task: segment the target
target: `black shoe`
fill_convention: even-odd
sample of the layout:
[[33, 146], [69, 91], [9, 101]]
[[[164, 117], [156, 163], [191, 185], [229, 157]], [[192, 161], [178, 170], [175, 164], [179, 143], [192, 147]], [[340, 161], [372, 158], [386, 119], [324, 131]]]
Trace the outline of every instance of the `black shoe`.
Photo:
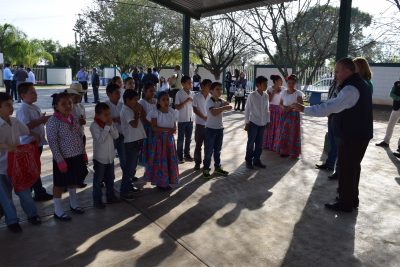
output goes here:
[[264, 169], [266, 168], [266, 165], [264, 164], [260, 161], [259, 162], [255, 162], [254, 165], [256, 167]]
[[315, 167], [317, 169], [324, 170], [333, 171], [333, 168], [330, 167], [325, 164], [320, 164], [322, 165], [316, 164]]
[[52, 195], [47, 193], [46, 191], [45, 193], [38, 195], [35, 194], [34, 198], [33, 196], [34, 201], [38, 202], [42, 202], [52, 200], [53, 198], [53, 196]]
[[82, 209], [84, 208], [78, 207], [74, 208], [70, 207], [70, 208], [73, 213], [81, 215], [85, 213], [86, 212]]
[[185, 161], [188, 162], [192, 162], [195, 160], [189, 155], [187, 156], [185, 156]]
[[178, 164], [184, 164], [185, 162], [186, 161], [182, 159], [178, 159]]
[[195, 164], [194, 170], [200, 170], [201, 169], [200, 164]]
[[53, 215], [56, 220], [62, 221], [66, 222], [64, 221], [70, 221], [72, 219], [71, 216], [68, 215], [64, 213], [60, 216], [58, 216], [58, 215], [54, 213]]
[[120, 196], [122, 199], [126, 199], [129, 200], [133, 199], [142, 192], [142, 190], [136, 187], [133, 187], [132, 189], [126, 192], [120, 194]]
[[388, 145], [390, 144], [388, 144], [384, 141], [383, 141], [379, 143], [376, 143], [376, 146], [385, 147], [385, 148], [390, 146]]
[[325, 204], [325, 207], [330, 210], [334, 211], [345, 212], [352, 212], [353, 210], [353, 208], [346, 207], [342, 204], [339, 202], [335, 202], [333, 203], [329, 203]]
[[254, 167], [253, 163], [247, 162], [246, 163], [246, 168], [250, 169], [254, 169]]
[[40, 220], [39, 216], [33, 216], [35, 217], [28, 218], [28, 222], [32, 224], [33, 225], [39, 225], [41, 224], [41, 220]]
[[400, 153], [398, 152], [394, 152], [393, 155], [398, 158], [400, 158]]
[[14, 233], [18, 233], [22, 232], [22, 229], [20, 225], [18, 224], [20, 223], [15, 223], [13, 224], [7, 225], [9, 231], [13, 232]]
[[88, 185], [84, 183], [80, 184], [77, 186], [80, 188], [84, 188]]
[[339, 177], [337, 172], [333, 173], [333, 174], [328, 176], [328, 179], [331, 180], [337, 180]]
[[102, 202], [97, 202], [99, 203], [94, 203], [93, 206], [98, 209], [104, 209], [106, 207], [104, 203]]

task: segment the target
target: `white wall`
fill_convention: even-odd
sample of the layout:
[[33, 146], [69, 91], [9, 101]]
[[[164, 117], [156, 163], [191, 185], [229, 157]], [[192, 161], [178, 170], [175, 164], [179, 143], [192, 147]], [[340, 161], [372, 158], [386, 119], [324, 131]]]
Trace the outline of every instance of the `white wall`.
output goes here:
[[[116, 70], [113, 68], [104, 68], [103, 73], [103, 77], [107, 79], [112, 79], [115, 75], [116, 77]], [[121, 75], [118, 75], [119, 73], [118, 71], [117, 75], [117, 76], [119, 76]]]
[[72, 82], [72, 69], [70, 68], [48, 68], [46, 69], [47, 77], [47, 84], [67, 85], [71, 84]]
[[373, 101], [374, 104], [385, 105], [392, 105], [393, 100], [391, 99], [389, 95], [395, 81], [400, 80], [400, 67], [378, 66], [371, 66], [372, 73], [372, 81], [374, 86]]

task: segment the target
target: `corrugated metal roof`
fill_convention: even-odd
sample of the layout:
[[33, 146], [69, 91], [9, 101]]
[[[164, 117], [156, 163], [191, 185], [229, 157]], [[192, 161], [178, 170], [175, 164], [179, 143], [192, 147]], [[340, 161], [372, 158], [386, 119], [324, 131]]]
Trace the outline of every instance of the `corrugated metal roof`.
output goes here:
[[264, 6], [270, 4], [274, 4], [292, 1], [293, 0], [150, 0], [159, 4], [167, 7], [176, 11], [189, 15], [194, 18], [198, 19], [204, 17], [221, 14], [252, 8], [260, 6]]

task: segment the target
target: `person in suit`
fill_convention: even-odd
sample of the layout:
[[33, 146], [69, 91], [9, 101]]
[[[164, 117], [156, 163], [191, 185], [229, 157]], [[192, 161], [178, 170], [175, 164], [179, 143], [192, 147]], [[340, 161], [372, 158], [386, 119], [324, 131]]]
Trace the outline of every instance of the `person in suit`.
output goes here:
[[93, 68], [91, 80], [94, 97], [94, 102], [92, 103], [98, 103], [100, 102], [99, 95], [100, 78], [97, 72], [97, 69], [95, 68]]

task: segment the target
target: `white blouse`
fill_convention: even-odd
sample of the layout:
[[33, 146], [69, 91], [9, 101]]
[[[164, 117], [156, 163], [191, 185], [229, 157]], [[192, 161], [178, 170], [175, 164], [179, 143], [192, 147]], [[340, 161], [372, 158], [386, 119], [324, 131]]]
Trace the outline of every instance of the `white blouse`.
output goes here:
[[146, 113], [146, 115], [150, 113], [152, 110], [156, 108], [156, 103], [155, 99], [151, 99], [153, 100], [152, 102], [154, 103], [149, 103], [148, 101], [144, 99], [140, 99], [138, 102], [140, 103], [138, 104], [141, 104], [144, 109], [144, 110]]
[[304, 95], [301, 91], [297, 90], [294, 93], [290, 94], [289, 94], [287, 90], [285, 90], [281, 92], [281, 99], [283, 103], [284, 106], [289, 106], [295, 103], [297, 103], [297, 98], [300, 97], [304, 97]]
[[157, 126], [163, 128], [174, 128], [177, 120], [177, 113], [175, 109], [169, 108], [168, 113], [165, 113], [157, 109], [153, 109], [149, 114], [148, 113], [146, 119], [150, 122], [153, 118], [157, 119]]
[[[285, 89], [285, 88], [281, 86], [280, 89], [281, 87], [281, 92], [277, 94], [274, 94], [272, 100], [270, 102], [271, 105], [280, 105], [281, 95], [281, 94]], [[267, 89], [267, 90], [270, 94], [271, 92], [272, 94], [273, 90], [272, 86]]]

